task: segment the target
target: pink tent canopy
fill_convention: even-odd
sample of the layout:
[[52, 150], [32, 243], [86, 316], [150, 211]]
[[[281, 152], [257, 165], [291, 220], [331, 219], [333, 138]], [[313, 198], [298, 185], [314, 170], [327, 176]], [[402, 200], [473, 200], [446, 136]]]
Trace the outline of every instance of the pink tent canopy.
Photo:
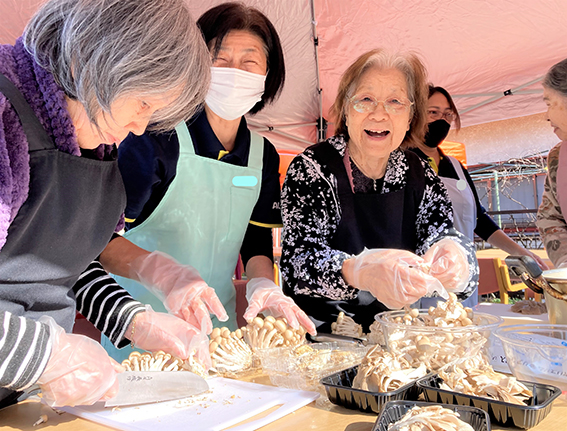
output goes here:
[[[261, 10], [272, 20], [280, 35], [285, 49], [287, 76], [285, 89], [277, 102], [249, 120], [254, 127], [266, 136], [281, 150], [298, 151], [317, 140], [317, 122], [320, 117], [327, 118], [328, 110], [334, 98], [341, 74], [357, 56], [370, 49], [378, 47], [415, 51], [422, 57], [429, 71], [430, 82], [447, 88], [453, 95], [461, 113], [464, 127], [540, 113], [546, 109], [541, 99], [541, 79], [551, 65], [567, 57], [567, 46], [565, 42], [565, 23], [567, 19], [567, 3], [563, 0], [544, 0], [537, 2], [530, 0], [433, 0], [426, 2], [419, 0], [243, 0]], [[41, 1], [35, 0], [0, 0], [0, 43], [11, 43], [20, 35], [26, 22]], [[196, 18], [207, 9], [223, 0], [188, 0]], [[493, 160], [498, 160], [498, 148], [492, 148]]]

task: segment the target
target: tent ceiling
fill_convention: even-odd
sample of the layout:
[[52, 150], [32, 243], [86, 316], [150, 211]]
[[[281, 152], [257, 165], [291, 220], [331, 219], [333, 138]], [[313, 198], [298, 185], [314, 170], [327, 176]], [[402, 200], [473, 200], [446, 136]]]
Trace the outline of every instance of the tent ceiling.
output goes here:
[[[429, 71], [430, 82], [447, 88], [456, 98], [457, 105], [462, 112], [463, 127], [534, 114], [546, 110], [541, 98], [541, 85], [538, 81], [551, 65], [567, 57], [565, 41], [565, 23], [567, 19], [567, 3], [563, 0], [544, 0], [537, 2], [530, 0], [432, 0], [428, 2], [411, 0], [243, 0], [260, 9], [271, 19], [280, 34], [285, 50], [287, 77], [285, 89], [277, 102], [250, 120], [281, 150], [298, 151], [317, 138], [315, 123], [321, 110], [313, 39], [312, 8], [315, 14], [322, 95], [322, 112], [326, 115], [335, 95], [341, 74], [356, 57], [369, 49], [380, 47], [415, 51], [421, 55]], [[20, 35], [26, 22], [40, 2], [36, 0], [0, 0], [0, 43], [11, 43]], [[223, 0], [187, 0], [195, 17]], [[498, 98], [491, 96], [536, 81], [519, 94]], [[267, 126], [280, 133], [267, 131]], [[481, 103], [491, 99], [497, 99], [487, 104]]]

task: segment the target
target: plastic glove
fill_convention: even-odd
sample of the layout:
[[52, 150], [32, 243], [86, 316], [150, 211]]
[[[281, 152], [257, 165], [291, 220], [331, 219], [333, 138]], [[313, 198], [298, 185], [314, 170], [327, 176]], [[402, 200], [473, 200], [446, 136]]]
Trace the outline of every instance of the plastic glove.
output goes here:
[[154, 251], [148, 255], [141, 256], [130, 263], [130, 274], [132, 279], [137, 279], [149, 290], [162, 300], [167, 310], [174, 315], [183, 319], [195, 327], [199, 328], [204, 324], [205, 333], [209, 334], [213, 327], [209, 312], [216, 315], [220, 321], [228, 321], [228, 316], [213, 288], [209, 287], [201, 277], [196, 269], [188, 265], [182, 265], [166, 254], [158, 251]]
[[42, 316], [39, 321], [49, 326], [52, 344], [51, 355], [43, 372], [37, 382], [43, 394], [43, 400], [51, 407], [62, 406], [89, 405], [101, 400], [107, 400], [116, 395], [118, 388], [117, 372], [124, 372], [124, 368], [111, 358], [100, 344], [85, 336], [73, 334], [68, 334], [58, 325], [52, 317]]
[[244, 319], [250, 322], [261, 312], [267, 310], [275, 317], [285, 317], [292, 328], [298, 329], [300, 324], [308, 332], [313, 335], [316, 335], [316, 329], [314, 324], [309, 318], [295, 303], [291, 298], [285, 295], [280, 287], [275, 284], [272, 280], [264, 277], [252, 278], [247, 284], [246, 295], [249, 304], [244, 315]]
[[208, 339], [205, 332], [198, 328], [196, 328], [185, 321], [177, 317], [170, 314], [157, 312], [153, 311], [150, 305], [146, 305], [146, 311], [137, 314], [127, 329], [126, 334], [136, 346], [144, 350], [155, 352], [156, 351], [162, 350], [178, 358], [185, 359], [189, 357], [191, 353], [195, 351], [197, 356], [201, 359], [206, 359], [202, 350], [205, 349], [206, 356], [210, 362]]
[[429, 274], [439, 280], [447, 291], [457, 293], [463, 292], [467, 287], [469, 279], [469, 265], [465, 249], [455, 241], [449, 238], [445, 238], [433, 244], [423, 256], [424, 259], [430, 266]]
[[406, 250], [388, 249], [366, 249], [352, 259], [353, 261], [348, 270], [349, 274], [345, 274], [355, 288], [369, 292], [378, 300], [391, 309], [399, 308], [413, 303], [424, 296], [429, 296], [437, 291], [442, 296], [446, 294], [441, 282], [427, 273], [429, 269], [424, 259]]

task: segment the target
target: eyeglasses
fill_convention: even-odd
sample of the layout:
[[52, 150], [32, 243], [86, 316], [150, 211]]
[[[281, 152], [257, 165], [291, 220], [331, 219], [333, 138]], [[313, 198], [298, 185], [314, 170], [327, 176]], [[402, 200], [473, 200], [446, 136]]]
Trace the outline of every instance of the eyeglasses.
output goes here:
[[451, 123], [455, 120], [456, 116], [456, 114], [451, 110], [447, 110], [443, 112], [439, 110], [435, 109], [428, 109], [428, 115], [430, 119], [435, 120], [444, 119], [448, 122]]
[[384, 101], [380, 101], [371, 96], [367, 96], [355, 95], [348, 100], [352, 104], [354, 109], [360, 113], [369, 113], [375, 110], [379, 103], [382, 103], [386, 112], [391, 115], [399, 115], [407, 112], [414, 103], [402, 97], [392, 97]]

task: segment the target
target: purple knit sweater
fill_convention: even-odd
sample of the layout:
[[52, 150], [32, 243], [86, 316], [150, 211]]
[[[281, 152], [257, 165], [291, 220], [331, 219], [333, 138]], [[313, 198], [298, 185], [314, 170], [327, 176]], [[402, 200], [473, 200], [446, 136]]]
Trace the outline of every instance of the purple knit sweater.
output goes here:
[[[80, 151], [75, 134], [75, 130], [68, 112], [64, 92], [56, 83], [52, 74], [35, 62], [33, 58], [26, 50], [20, 37], [14, 45], [0, 45], [0, 73], [4, 74], [21, 92], [34, 111], [43, 126], [59, 150], [80, 157]], [[20, 122], [9, 101], [0, 92], [0, 250], [6, 242], [8, 228], [28, 196], [30, 177], [28, 143]], [[121, 228], [122, 218], [117, 229]]]

